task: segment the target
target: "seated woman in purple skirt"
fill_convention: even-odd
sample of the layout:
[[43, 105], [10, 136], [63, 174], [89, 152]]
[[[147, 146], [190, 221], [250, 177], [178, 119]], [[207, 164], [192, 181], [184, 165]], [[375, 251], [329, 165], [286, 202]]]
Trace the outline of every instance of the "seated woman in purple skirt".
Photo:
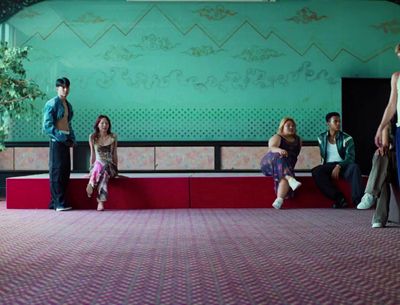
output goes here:
[[89, 136], [90, 156], [90, 167], [89, 182], [86, 189], [88, 197], [91, 197], [95, 188], [97, 188], [97, 203], [98, 201], [97, 211], [104, 211], [104, 204], [108, 198], [108, 182], [110, 178], [114, 178], [118, 176], [118, 171], [117, 164], [118, 166], [117, 145], [117, 135], [111, 132], [111, 120], [105, 115], [100, 115], [96, 120], [94, 127], [94, 132]]
[[270, 138], [268, 144], [269, 148], [268, 152], [261, 161], [261, 169], [264, 175], [273, 177], [275, 186], [275, 190], [277, 197], [272, 206], [277, 209], [280, 209], [285, 198], [293, 195], [293, 191], [297, 189], [301, 184], [300, 182], [295, 179], [294, 167], [297, 161], [297, 158], [300, 152], [302, 143], [300, 138], [296, 133], [296, 123], [291, 117], [284, 117], [281, 121], [276, 134]]

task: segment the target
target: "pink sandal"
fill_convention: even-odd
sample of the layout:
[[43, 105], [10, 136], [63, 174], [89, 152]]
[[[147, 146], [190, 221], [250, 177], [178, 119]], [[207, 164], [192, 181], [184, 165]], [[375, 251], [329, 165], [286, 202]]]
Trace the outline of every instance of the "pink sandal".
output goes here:
[[97, 211], [104, 211], [104, 207], [103, 202], [99, 201], [98, 202]]

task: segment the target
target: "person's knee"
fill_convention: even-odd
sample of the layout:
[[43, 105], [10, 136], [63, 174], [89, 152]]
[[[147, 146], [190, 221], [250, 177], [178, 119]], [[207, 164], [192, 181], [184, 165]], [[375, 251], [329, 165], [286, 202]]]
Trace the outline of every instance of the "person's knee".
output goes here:
[[288, 186], [288, 182], [286, 178], [281, 178], [279, 182], [279, 185], [284, 186]]
[[321, 166], [320, 165], [315, 167], [311, 170], [312, 177], [314, 177], [314, 178], [318, 176], [319, 176], [321, 170]]
[[348, 165], [346, 170], [351, 174], [354, 175], [361, 175], [361, 171], [359, 165], [355, 163], [352, 163]]

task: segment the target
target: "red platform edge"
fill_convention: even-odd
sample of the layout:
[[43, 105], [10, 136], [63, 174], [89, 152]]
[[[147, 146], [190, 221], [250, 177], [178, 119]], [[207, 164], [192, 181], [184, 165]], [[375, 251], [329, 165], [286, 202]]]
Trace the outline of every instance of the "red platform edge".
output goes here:
[[[105, 205], [106, 209], [154, 209], [177, 208], [269, 208], [276, 197], [273, 188], [273, 181], [271, 177], [265, 177], [261, 175], [237, 175], [189, 174], [173, 176], [146, 175], [112, 179], [109, 184], [109, 199]], [[7, 178], [6, 183], [6, 205], [8, 209], [47, 209], [50, 200], [49, 181], [48, 176], [44, 175]], [[333, 201], [323, 196], [317, 188], [311, 176], [297, 177], [303, 184], [296, 192], [294, 197], [285, 201], [283, 208], [331, 208]], [[72, 176], [68, 187], [67, 199], [74, 209], [95, 209], [97, 205], [95, 196], [88, 198], [85, 191], [88, 179], [82, 175], [77, 177]], [[346, 202], [351, 203], [351, 191], [348, 182], [341, 180], [337, 182], [339, 189], [345, 194]]]
[[[269, 208], [276, 198], [273, 179], [270, 177], [198, 177], [190, 179], [191, 208]], [[295, 193], [293, 198], [285, 200], [283, 208], [331, 208], [333, 203], [331, 199], [325, 197], [316, 186], [311, 176], [307, 176], [296, 178], [303, 184]], [[339, 180], [337, 184], [340, 190], [344, 193], [346, 201], [351, 204], [351, 189], [349, 184], [343, 180]]]

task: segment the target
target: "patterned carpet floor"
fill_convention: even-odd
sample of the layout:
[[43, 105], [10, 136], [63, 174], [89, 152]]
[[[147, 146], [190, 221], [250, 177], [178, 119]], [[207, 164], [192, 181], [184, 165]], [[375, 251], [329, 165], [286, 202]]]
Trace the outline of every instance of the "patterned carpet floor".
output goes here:
[[0, 202], [0, 304], [250, 304], [400, 304], [400, 226], [393, 224], [383, 229], [372, 229], [370, 225], [372, 211], [320, 209], [294, 209], [288, 210], [260, 209], [211, 209], [95, 211], [86, 210], [63, 212], [44, 210], [6, 210], [4, 202]]

